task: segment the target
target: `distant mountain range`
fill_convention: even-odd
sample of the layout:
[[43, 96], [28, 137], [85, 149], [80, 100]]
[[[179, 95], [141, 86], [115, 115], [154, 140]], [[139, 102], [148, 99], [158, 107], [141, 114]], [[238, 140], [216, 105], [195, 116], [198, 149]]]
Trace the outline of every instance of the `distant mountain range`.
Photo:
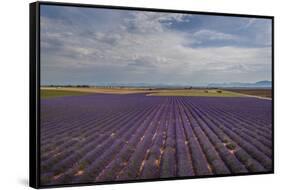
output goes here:
[[226, 88], [270, 88], [272, 87], [272, 83], [271, 81], [263, 80], [265, 81], [260, 81], [253, 83], [243, 83], [239, 82], [223, 83], [214, 83], [208, 84], [208, 87]]

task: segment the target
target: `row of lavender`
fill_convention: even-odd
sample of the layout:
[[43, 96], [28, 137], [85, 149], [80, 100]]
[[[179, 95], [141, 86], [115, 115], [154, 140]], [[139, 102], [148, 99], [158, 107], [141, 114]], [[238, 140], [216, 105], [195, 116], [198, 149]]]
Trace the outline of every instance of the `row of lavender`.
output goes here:
[[43, 100], [41, 104], [41, 177], [42, 184], [62, 184], [123, 180], [128, 180], [175, 177], [246, 173], [271, 171], [272, 167], [272, 140], [271, 101], [252, 98], [226, 98], [204, 97], [162, 97], [146, 96], [141, 94], [133, 95], [93, 95], [70, 97], [65, 97]]

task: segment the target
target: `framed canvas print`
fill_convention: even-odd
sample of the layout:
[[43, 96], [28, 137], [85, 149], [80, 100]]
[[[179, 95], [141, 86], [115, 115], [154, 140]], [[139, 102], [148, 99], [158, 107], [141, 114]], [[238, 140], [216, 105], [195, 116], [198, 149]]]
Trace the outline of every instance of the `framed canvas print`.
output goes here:
[[36, 188], [167, 180], [261, 174], [274, 173], [274, 132], [273, 128], [274, 94], [274, 44], [274, 24], [272, 16], [250, 15], [125, 7], [46, 2], [45, 2], [30, 3], [30, 186]]

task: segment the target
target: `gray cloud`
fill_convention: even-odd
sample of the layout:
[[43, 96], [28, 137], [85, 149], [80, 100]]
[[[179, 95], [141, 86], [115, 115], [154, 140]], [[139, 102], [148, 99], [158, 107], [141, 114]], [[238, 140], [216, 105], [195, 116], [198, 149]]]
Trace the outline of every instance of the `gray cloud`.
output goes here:
[[[164, 82], [178, 84], [204, 84], [214, 82], [230, 82], [234, 81], [249, 82], [266, 79], [270, 79], [271, 47], [243, 47], [235, 45], [213, 46], [194, 48], [193, 45], [207, 40], [212, 41], [233, 42], [241, 40], [241, 36], [205, 28], [193, 32], [179, 30], [175, 27], [170, 27], [172, 23], [189, 25], [193, 16], [180, 14], [140, 12], [125, 12], [119, 11], [103, 12], [104, 17], [93, 10], [84, 12], [79, 10], [73, 10], [64, 15], [65, 20], [41, 15], [41, 59], [43, 83], [62, 83], [73, 82], [84, 83], [107, 82]], [[249, 21], [248, 28], [255, 26], [257, 33], [263, 28], [254, 25], [256, 21]], [[258, 39], [268, 42], [270, 40], [256, 34]]]

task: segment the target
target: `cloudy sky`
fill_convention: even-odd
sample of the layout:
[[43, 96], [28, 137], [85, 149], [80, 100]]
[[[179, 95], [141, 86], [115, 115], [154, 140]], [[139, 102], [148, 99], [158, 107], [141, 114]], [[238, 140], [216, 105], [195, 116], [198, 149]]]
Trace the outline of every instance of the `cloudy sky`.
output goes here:
[[41, 5], [41, 84], [45, 85], [54, 84], [82, 84], [117, 83], [142, 83], [155, 84], [162, 83], [178, 85], [205, 85], [211, 83], [234, 82], [254, 82], [262, 80], [271, 80], [271, 20], [236, 17], [215, 16], [135, 11], [102, 9], [74, 7], [68, 7], [49, 5]]

